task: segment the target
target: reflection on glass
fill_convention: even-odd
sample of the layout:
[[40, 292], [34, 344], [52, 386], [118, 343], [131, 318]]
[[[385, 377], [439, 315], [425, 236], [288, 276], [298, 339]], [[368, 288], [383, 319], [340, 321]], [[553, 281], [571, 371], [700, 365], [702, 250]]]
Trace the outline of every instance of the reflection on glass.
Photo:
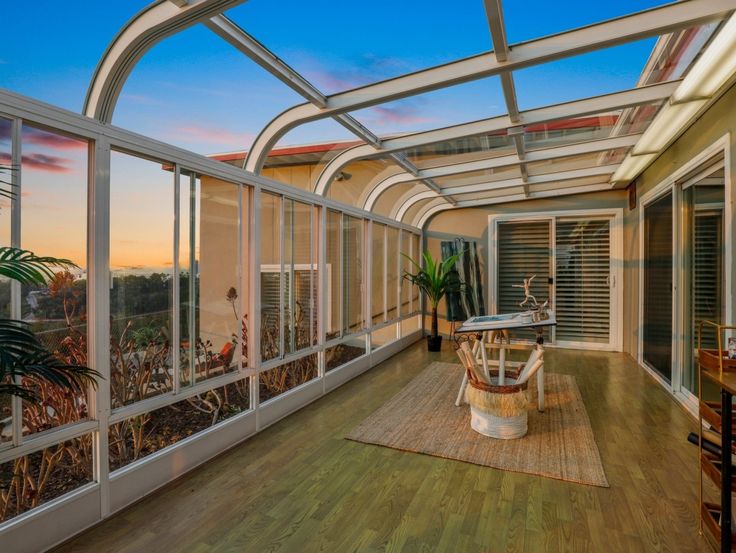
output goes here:
[[46, 448], [31, 454], [0, 464], [0, 474], [12, 475], [4, 486], [0, 498], [0, 504], [3, 508], [0, 512], [0, 524], [21, 514], [68, 493], [94, 480], [92, 461], [93, 457], [92, 448], [93, 438], [92, 434], [86, 434]]
[[372, 223], [372, 249], [371, 260], [372, 264], [371, 289], [371, 302], [372, 306], [371, 311], [373, 325], [379, 324], [385, 321], [385, 281], [386, 277], [385, 270], [385, 240], [386, 226], [378, 223]]
[[449, 141], [419, 147], [406, 151], [407, 158], [419, 168], [423, 169], [446, 165], [450, 165], [493, 158], [506, 155], [515, 154], [516, 150], [513, 142], [507, 135], [505, 129], [493, 133], [456, 139]]
[[388, 227], [387, 231], [387, 317], [389, 321], [398, 317], [399, 274], [400, 261], [399, 256], [399, 230], [393, 227]]
[[286, 198], [284, 213], [284, 287], [283, 294], [285, 325], [285, 353], [291, 353], [310, 346], [316, 331], [314, 319], [316, 300], [315, 296], [317, 278], [316, 267], [316, 259], [312, 237], [312, 206]]
[[[11, 121], [0, 117], [0, 187], [3, 191], [10, 192], [11, 177], [10, 168], [12, 159], [11, 152]], [[0, 395], [0, 443], [12, 440], [12, 422], [11, 395]], [[7, 247], [11, 245], [11, 237], [10, 233], [11, 223], [10, 199], [4, 196], [0, 196], [0, 247]], [[0, 318], [11, 318], [11, 288], [9, 279], [0, 276]]]
[[547, 160], [531, 162], [527, 164], [528, 175], [533, 176], [596, 167], [607, 165], [617, 164], [623, 161], [627, 151], [624, 147], [601, 152], [575, 155]]
[[[20, 246], [37, 254], [69, 259], [79, 267], [57, 270], [48, 285], [25, 285], [21, 287], [21, 317], [30, 322], [32, 329], [48, 350], [67, 363], [88, 365], [87, 352], [86, 298], [87, 200], [87, 141], [43, 130], [24, 124], [22, 131], [23, 160], [20, 168], [22, 189]], [[24, 379], [26, 385], [35, 389], [45, 402], [23, 402], [23, 434], [29, 434], [83, 420], [89, 416], [86, 395], [69, 395], [60, 389], [43, 381]]]
[[402, 229], [400, 237], [401, 241], [400, 273], [399, 277], [400, 295], [400, 314], [403, 316], [410, 313], [410, 309], [411, 283], [403, 277], [408, 272], [413, 272], [410, 259], [411, 255], [411, 240], [412, 234]]
[[245, 378], [238, 381], [159, 409], [112, 424], [109, 428], [109, 461], [111, 472], [174, 444], [233, 416], [250, 409], [249, 379]]
[[111, 374], [111, 404], [114, 409], [173, 389], [171, 341], [173, 292], [174, 180], [170, 166], [117, 152], [111, 153], [110, 214], [110, 267], [112, 279], [110, 296]]
[[382, 346], [397, 340], [397, 333], [398, 325], [393, 323], [371, 332], [371, 349], [374, 350]]
[[185, 386], [237, 369], [239, 357], [238, 346], [242, 317], [240, 310], [238, 233], [239, 229], [239, 186], [219, 179], [182, 172], [180, 179], [179, 255], [180, 315], [180, 348], [179, 352], [181, 385]]
[[669, 381], [672, 375], [672, 318], [673, 278], [672, 274], [673, 220], [672, 192], [670, 192], [644, 208], [644, 236], [643, 345], [643, 360]]
[[363, 304], [363, 261], [364, 257], [363, 244], [363, 220], [345, 214], [343, 222], [343, 281], [344, 334], [358, 332], [364, 328]]
[[[724, 320], [724, 243], [725, 175], [723, 165], [719, 164], [712, 172], [695, 183], [684, 188], [682, 194], [683, 233], [684, 243], [681, 251], [683, 256], [685, 300], [685, 326], [683, 386], [694, 394], [698, 393], [697, 363], [696, 359], [700, 321], [709, 321], [722, 324]], [[703, 349], [717, 349], [717, 338], [712, 326], [703, 326], [702, 345]], [[703, 395], [709, 399], [718, 399], [713, 390], [703, 389]], [[707, 383], [703, 378], [704, 389]]]
[[361, 336], [329, 348], [325, 349], [325, 370], [330, 371], [335, 369], [366, 354], [365, 337]]
[[[422, 252], [420, 250], [420, 236], [412, 233], [412, 257], [415, 263], [421, 265]], [[416, 312], [420, 310], [420, 295], [418, 286], [412, 284], [411, 291], [411, 297], [412, 311]], [[411, 264], [411, 272], [416, 273], [417, 269], [416, 265]]]
[[305, 383], [317, 377], [318, 373], [317, 364], [317, 354], [315, 353], [277, 367], [260, 373], [259, 376], [259, 401], [263, 403]]
[[342, 305], [341, 298], [341, 283], [342, 279], [341, 270], [341, 222], [342, 216], [340, 212], [328, 210], [326, 216], [327, 220], [326, 239], [326, 268], [327, 272], [326, 279], [329, 288], [327, 296], [328, 300], [328, 312], [326, 322], [326, 340], [334, 339], [340, 335]]
[[261, 218], [259, 231], [260, 235], [261, 257], [261, 354], [263, 361], [281, 356], [281, 303], [282, 299], [281, 292], [282, 271], [281, 262], [281, 222], [282, 216], [281, 197], [272, 194], [261, 193]]

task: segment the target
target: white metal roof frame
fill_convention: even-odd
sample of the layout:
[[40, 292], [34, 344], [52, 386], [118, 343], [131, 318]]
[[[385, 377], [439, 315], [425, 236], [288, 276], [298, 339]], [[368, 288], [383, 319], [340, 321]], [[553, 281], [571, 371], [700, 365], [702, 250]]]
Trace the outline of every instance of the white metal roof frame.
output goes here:
[[[699, 78], [672, 81], [521, 112], [516, 99], [513, 71], [567, 57], [726, 19], [736, 9], [733, 0], [686, 0], [515, 45], [507, 44], [501, 0], [484, 0], [493, 51], [327, 96], [222, 13], [246, 0], [157, 0], [140, 12], [122, 28], [104, 54], [95, 71], [85, 100], [84, 113], [102, 122], [110, 122], [122, 87], [138, 61], [159, 41], [200, 22], [305, 98], [308, 102], [295, 106], [278, 115], [260, 132], [245, 159], [244, 169], [260, 174], [267, 156], [278, 140], [296, 126], [328, 117], [336, 120], [365, 143], [346, 150], [327, 163], [315, 186], [315, 193], [326, 194], [333, 179], [348, 162], [383, 154], [404, 171], [374, 183], [363, 195], [363, 208], [371, 210], [380, 195], [394, 185], [414, 181], [424, 184], [428, 191], [405, 198], [391, 212], [400, 221], [415, 202], [436, 198], [421, 210], [412, 223], [423, 224], [434, 214], [446, 209], [541, 197], [550, 191], [533, 192], [530, 183], [565, 181], [557, 173], [529, 176], [525, 165], [537, 157], [566, 151], [571, 156], [602, 146], [605, 141], [591, 141], [526, 153], [523, 138], [524, 126], [662, 101], [665, 106], [651, 125], [667, 131], [665, 138], [646, 140], [651, 133], [606, 139], [614, 142], [620, 138], [631, 149], [622, 164], [575, 171], [570, 179], [612, 175], [605, 183], [560, 187], [559, 194], [590, 192], [630, 181], [703, 110], [725, 83], [732, 81], [736, 70], [736, 56], [731, 56], [724, 72], [724, 57], [736, 40], [736, 15], [705, 49], [713, 55], [702, 55], [692, 72]], [[386, 139], [377, 136], [350, 115], [351, 111], [495, 75], [500, 77], [507, 113], [503, 116]], [[419, 170], [405, 155], [405, 150], [501, 130], [514, 141], [515, 155]], [[521, 177], [466, 187], [439, 187], [432, 178], [503, 166], [496, 163], [518, 166]], [[509, 196], [459, 201], [453, 196], [501, 189], [509, 188]], [[718, 82], [703, 92], [701, 82], [717, 71]], [[677, 112], [677, 126], [662, 120], [662, 112]]]

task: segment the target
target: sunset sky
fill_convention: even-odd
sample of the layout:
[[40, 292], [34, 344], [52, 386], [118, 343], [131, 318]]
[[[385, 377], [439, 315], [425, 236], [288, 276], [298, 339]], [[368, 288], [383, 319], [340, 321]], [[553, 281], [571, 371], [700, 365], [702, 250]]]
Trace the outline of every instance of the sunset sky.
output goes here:
[[[333, 93], [489, 50], [490, 40], [482, 0], [460, 0], [442, 7], [417, 0], [339, 3], [323, 0], [309, 2], [250, 0], [226, 14], [326, 93]], [[125, 85], [113, 119], [116, 125], [204, 154], [248, 148], [259, 131], [279, 113], [303, 100], [295, 93], [200, 24], [158, 44], [139, 63]], [[88, 82], [101, 55], [122, 24], [148, 3], [141, 0], [76, 1], [72, 2], [7, 2], [3, 7], [3, 18], [15, 23], [4, 27], [0, 50], [0, 86], [80, 113]], [[84, 224], [86, 153], [83, 144], [27, 131], [24, 136], [24, 245], [80, 261], [84, 256]], [[656, 40], [650, 39], [517, 72], [515, 79], [520, 108], [525, 109], [633, 87]], [[378, 135], [423, 130], [502, 114], [505, 110], [499, 79], [490, 78], [355, 112], [356, 117]], [[509, 43], [520, 42], [665, 3], [651, 0], [629, 0], [602, 3], [585, 0], [551, 3], [546, 0], [504, 2]], [[153, 177], [139, 166], [121, 167], [122, 159], [112, 186], [127, 187], [128, 199], [144, 193], [155, 210], [168, 203], [170, 191], [157, 183], [172, 176], [168, 173]], [[329, 120], [298, 127], [281, 141], [292, 145], [351, 137], [343, 127]], [[167, 241], [141, 248], [130, 235], [130, 250], [111, 248], [118, 266], [155, 264], [171, 258], [161, 251]], [[114, 208], [131, 233], [166, 233], [172, 220], [150, 214], [145, 225], [133, 224], [141, 213], [123, 206], [122, 200]]]

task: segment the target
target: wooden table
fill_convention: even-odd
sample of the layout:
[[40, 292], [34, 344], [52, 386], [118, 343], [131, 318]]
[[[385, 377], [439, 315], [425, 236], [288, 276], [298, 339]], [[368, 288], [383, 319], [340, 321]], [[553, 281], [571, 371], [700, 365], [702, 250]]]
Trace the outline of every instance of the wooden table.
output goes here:
[[[481, 362], [483, 370], [490, 381], [490, 361], [486, 350], [488, 347], [499, 349], [498, 374], [499, 385], [504, 385], [506, 365], [506, 350], [524, 349], [528, 347], [521, 344], [512, 344], [507, 340], [497, 344], [492, 341], [488, 344], [491, 334], [504, 333], [507, 338], [509, 330], [525, 328], [536, 330], [536, 344], [533, 348], [529, 358], [524, 365], [540, 361], [541, 365], [537, 372], [538, 396], [538, 408], [539, 412], [544, 412], [544, 369], [543, 364], [544, 342], [543, 328], [557, 325], [554, 311], [549, 311], [547, 319], [534, 322], [530, 319], [530, 312], [474, 317], [465, 321], [461, 327], [455, 330], [455, 334], [470, 334], [475, 336], [475, 342], [472, 349], [477, 361]], [[461, 405], [465, 389], [467, 385], [467, 375], [465, 375], [455, 405]]]

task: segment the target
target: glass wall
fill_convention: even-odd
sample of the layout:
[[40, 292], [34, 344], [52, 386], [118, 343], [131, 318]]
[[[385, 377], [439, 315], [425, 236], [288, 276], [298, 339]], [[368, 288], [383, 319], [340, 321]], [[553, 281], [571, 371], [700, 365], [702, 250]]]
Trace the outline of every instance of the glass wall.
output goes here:
[[372, 223], [371, 272], [371, 307], [372, 322], [374, 326], [380, 324], [386, 320], [386, 315], [385, 310], [386, 306], [385, 297], [386, 289], [385, 256], [386, 226], [382, 224]]
[[[69, 393], [32, 378], [22, 382], [40, 396], [35, 402], [0, 397], [0, 523], [94, 481], [100, 453], [93, 446], [98, 438], [107, 443], [109, 462], [100, 475], [132, 465], [143, 471], [147, 457], [177, 444], [177, 458], [199, 432], [281, 396], [354, 361], [370, 363], [369, 348], [392, 342], [417, 324], [409, 317], [418, 305], [409, 286], [401, 280], [401, 271], [410, 266], [399, 254], [416, 252], [419, 238], [396, 227], [319, 204], [270, 191], [259, 191], [228, 179], [233, 171], [210, 166], [215, 177], [201, 170], [210, 160], [193, 159], [195, 170], [167, 161], [162, 144], [137, 152], [111, 138], [112, 150], [94, 147], [94, 134], [82, 139], [28, 123], [0, 118], [0, 190], [18, 176], [17, 204], [0, 193], [0, 246], [16, 245], [41, 254], [69, 259], [73, 263], [57, 271], [46, 286], [22, 286], [0, 281], [0, 317], [24, 318], [48, 349], [63, 360], [101, 370], [106, 378], [97, 384], [106, 392]], [[88, 304], [88, 263], [99, 272], [89, 274], [109, 286], [109, 301]], [[103, 324], [110, 332], [110, 341], [96, 342], [93, 356], [87, 353], [89, 331]], [[366, 300], [375, 279], [378, 328], [371, 337], [372, 312]], [[91, 242], [87, 228], [104, 233], [109, 223], [109, 243]], [[10, 172], [14, 146], [23, 150], [22, 165]], [[255, 235], [249, 235], [256, 204], [261, 218]], [[260, 295], [254, 298], [249, 287], [251, 277], [260, 279]], [[105, 166], [109, 157], [110, 171], [89, 175], [90, 167]], [[250, 337], [253, 323], [259, 325], [261, 339], [255, 344]], [[365, 239], [371, 223], [376, 227], [375, 244]], [[375, 249], [373, 271], [369, 276], [366, 263]], [[102, 410], [106, 423], [102, 428], [93, 405]], [[256, 374], [249, 347], [262, 365]], [[260, 308], [257, 322], [248, 317], [253, 307]], [[324, 260], [325, 276], [320, 280], [319, 261]], [[12, 145], [15, 128], [23, 141]], [[387, 304], [393, 324], [385, 325]], [[108, 190], [109, 204], [99, 203]], [[322, 322], [319, 306], [327, 307]], [[88, 190], [90, 181], [102, 187]], [[87, 220], [92, 208], [98, 217]]]
[[111, 373], [110, 377], [111, 405], [113, 409], [174, 390], [171, 340], [173, 331], [174, 207], [175, 188], [171, 166], [113, 151], [111, 155], [110, 186], [110, 264], [111, 280], [110, 299]]

